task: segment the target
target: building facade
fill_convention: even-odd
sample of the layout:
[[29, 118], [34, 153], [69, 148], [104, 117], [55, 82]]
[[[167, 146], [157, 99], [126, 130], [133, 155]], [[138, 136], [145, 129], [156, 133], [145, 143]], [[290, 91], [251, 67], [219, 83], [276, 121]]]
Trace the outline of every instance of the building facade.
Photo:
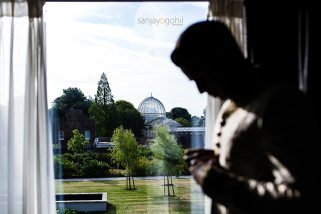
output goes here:
[[62, 150], [66, 152], [68, 140], [73, 137], [73, 130], [77, 129], [78, 131], [84, 135], [86, 141], [88, 141], [93, 146], [96, 134], [96, 127], [94, 119], [90, 119], [90, 118], [83, 114], [83, 110], [77, 110], [71, 109], [67, 111], [66, 111], [65, 115], [61, 118], [59, 118], [55, 119], [54, 124], [53, 130], [55, 134], [53, 140], [54, 144], [58, 144], [61, 145]]

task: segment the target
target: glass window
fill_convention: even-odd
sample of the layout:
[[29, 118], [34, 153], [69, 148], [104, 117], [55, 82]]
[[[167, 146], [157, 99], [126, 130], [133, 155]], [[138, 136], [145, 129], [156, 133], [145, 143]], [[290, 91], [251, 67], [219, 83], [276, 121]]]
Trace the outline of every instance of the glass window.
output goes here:
[[90, 131], [86, 130], [84, 134], [85, 140], [89, 141], [90, 139]]
[[[203, 111], [206, 107], [206, 94], [200, 95], [196, 87], [170, 60], [170, 54], [181, 32], [192, 23], [206, 19], [208, 6], [208, 2], [151, 2], [61, 3], [47, 2], [44, 7], [44, 15], [46, 23], [47, 51], [48, 103], [52, 103], [53, 120], [59, 121], [59, 127], [65, 131], [64, 141], [61, 145], [61, 154], [54, 154], [57, 200], [60, 204], [60, 198], [82, 198], [73, 194], [82, 192], [87, 201], [105, 198], [103, 193], [107, 192], [108, 208], [104, 213], [185, 213], [204, 213], [204, 196], [200, 188], [192, 178], [182, 160], [183, 148], [202, 147], [204, 143], [204, 128], [198, 125], [204, 115]], [[79, 114], [65, 116], [70, 109], [78, 110]], [[157, 134], [165, 136], [166, 142], [155, 138]], [[172, 154], [166, 159], [156, 159], [165, 154]], [[157, 141], [161, 147], [153, 146]], [[191, 126], [199, 126], [197, 131]], [[75, 180], [67, 182], [70, 177]], [[67, 193], [68, 197], [60, 196]], [[100, 196], [94, 194], [99, 193], [102, 192]], [[90, 138], [96, 141], [90, 142]]]
[[63, 131], [59, 131], [58, 136], [59, 136], [59, 140], [64, 140], [64, 132]]

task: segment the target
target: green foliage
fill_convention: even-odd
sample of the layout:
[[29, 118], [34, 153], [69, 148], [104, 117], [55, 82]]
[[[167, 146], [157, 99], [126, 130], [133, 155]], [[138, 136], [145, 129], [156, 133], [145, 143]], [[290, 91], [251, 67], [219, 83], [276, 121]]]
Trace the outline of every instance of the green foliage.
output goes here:
[[78, 214], [78, 211], [74, 209], [66, 209], [60, 210], [62, 209], [57, 209], [57, 214]]
[[67, 178], [76, 177], [78, 176], [78, 172], [77, 165], [72, 161], [65, 158], [61, 155], [57, 155], [59, 156], [54, 156], [54, 162], [55, 178]]
[[99, 161], [95, 159], [85, 159], [83, 163], [80, 166], [80, 171], [81, 177], [90, 178], [102, 177], [106, 177], [110, 175], [110, 168], [108, 164], [101, 161]]
[[120, 118], [120, 122], [122, 126], [126, 129], [130, 129], [134, 134], [136, 136], [140, 136], [142, 135], [142, 131], [144, 127], [144, 119], [140, 113], [130, 102], [124, 100], [120, 100], [115, 102], [116, 107]]
[[130, 175], [134, 174], [136, 167], [137, 169], [138, 162], [140, 158], [140, 148], [138, 144], [137, 145], [136, 140], [133, 133], [129, 130], [127, 130], [122, 127], [115, 129], [113, 136], [112, 137], [112, 142], [113, 142], [115, 146], [113, 151], [112, 156], [114, 160], [125, 168], [127, 174]]
[[119, 115], [115, 106], [113, 96], [110, 89], [106, 74], [102, 72], [97, 88], [97, 92], [95, 96], [95, 101], [91, 105], [89, 109], [89, 113], [91, 117], [95, 119], [97, 130], [97, 136], [110, 137], [113, 133], [114, 129], [120, 126], [120, 120]]
[[172, 109], [169, 113], [169, 117], [172, 119], [183, 118], [190, 122], [191, 122], [191, 116], [188, 111], [187, 109], [179, 107], [176, 107]]
[[99, 103], [94, 102], [91, 106], [89, 110], [90, 115], [94, 118], [96, 122], [97, 132], [98, 136], [101, 136], [108, 137], [112, 136], [114, 129], [115, 129], [121, 125], [121, 123], [119, 115], [116, 108], [115, 104], [103, 105], [97, 104]]
[[156, 136], [151, 147], [152, 152], [154, 158], [151, 164], [158, 169], [159, 174], [168, 176], [171, 175], [179, 175], [181, 172], [182, 167], [180, 167], [184, 164], [183, 155], [183, 149], [177, 143], [173, 135], [171, 135], [165, 126], [159, 126], [155, 128], [155, 132]]
[[205, 117], [203, 116], [199, 117], [195, 116], [193, 116], [191, 122], [192, 120], [192, 126], [195, 127], [204, 127], [205, 125]]
[[147, 157], [145, 158], [151, 159], [153, 155], [153, 154], [150, 147], [148, 146], [146, 147], [141, 147], [141, 156], [143, 157]]
[[72, 177], [76, 176], [78, 172], [77, 167], [75, 163], [66, 159], [62, 159], [62, 176], [65, 177]]
[[127, 101], [123, 100], [119, 100], [115, 102], [117, 110], [120, 111], [122, 111], [126, 109], [136, 109], [133, 104]]
[[176, 167], [177, 172], [176, 170], [176, 176], [184, 175], [189, 174], [190, 174], [188, 170], [188, 167], [186, 163], [183, 158], [184, 154], [184, 150], [180, 145], [180, 159], [179, 159], [177, 164]]
[[62, 168], [62, 162], [61, 155], [54, 155], [53, 159], [54, 161], [54, 177], [57, 178], [61, 178], [63, 177]]
[[120, 118], [115, 105], [114, 102], [110, 87], [105, 73], [103, 73], [99, 82], [98, 83], [97, 92], [95, 96], [95, 100], [92, 104], [89, 109], [89, 114], [95, 119], [97, 130], [97, 135], [100, 136], [109, 137], [113, 134], [113, 130], [119, 126], [120, 126]]
[[184, 118], [178, 118], [174, 120], [184, 127], [191, 127], [192, 126], [191, 122], [190, 122]]
[[76, 129], [73, 131], [74, 136], [68, 141], [67, 146], [69, 152], [74, 153], [82, 153], [86, 151], [86, 147], [88, 144], [88, 143], [85, 139], [83, 135]]
[[96, 160], [97, 158], [97, 160], [102, 162], [107, 163], [111, 166], [113, 165], [111, 165], [112, 163], [112, 159], [111, 152], [107, 152], [109, 153], [95, 153], [94, 156]]
[[137, 136], [142, 136], [142, 130], [144, 127], [144, 119], [136, 108], [129, 102], [123, 100], [117, 101], [115, 104], [114, 102], [110, 87], [105, 73], [103, 73], [99, 82], [98, 83], [97, 92], [95, 96], [95, 100], [92, 104], [89, 109], [89, 114], [95, 119], [97, 128], [97, 132], [98, 136], [108, 137], [112, 136], [114, 130], [121, 125], [126, 129], [130, 129]]
[[136, 140], [133, 133], [129, 130], [124, 129], [123, 127], [118, 127], [120, 128], [115, 129], [114, 133], [112, 137], [112, 142], [113, 142], [115, 146], [112, 155], [114, 160], [125, 168], [125, 170], [127, 175], [126, 181], [127, 179], [126, 185], [126, 189], [130, 190], [135, 189], [134, 178], [132, 177], [139, 168], [139, 161], [141, 157], [140, 150], [140, 148], [136, 142]]
[[134, 170], [135, 175], [138, 176], [143, 176], [150, 175], [150, 171], [149, 168], [151, 164], [151, 161], [146, 157], [140, 157], [140, 159], [139, 159], [137, 164]]
[[111, 90], [108, 82], [107, 77], [105, 73], [102, 73], [101, 77], [98, 83], [97, 93], [96, 94], [95, 98], [95, 102], [100, 105], [107, 105], [112, 104], [114, 103], [113, 96], [111, 92]]
[[104, 154], [86, 153], [76, 154], [66, 153], [62, 155], [55, 155], [54, 158], [55, 178], [65, 178], [88, 177], [105, 177], [110, 176], [110, 168], [109, 164], [111, 160], [109, 154]]
[[91, 99], [87, 99], [86, 97], [80, 89], [76, 88], [69, 87], [69, 88], [63, 90], [63, 95], [62, 95], [54, 100], [53, 105], [54, 110], [58, 111], [57, 112], [56, 116], [58, 117], [62, 117], [64, 115], [67, 110], [72, 109], [83, 110], [84, 114], [88, 116], [88, 110], [92, 102], [92, 100]]

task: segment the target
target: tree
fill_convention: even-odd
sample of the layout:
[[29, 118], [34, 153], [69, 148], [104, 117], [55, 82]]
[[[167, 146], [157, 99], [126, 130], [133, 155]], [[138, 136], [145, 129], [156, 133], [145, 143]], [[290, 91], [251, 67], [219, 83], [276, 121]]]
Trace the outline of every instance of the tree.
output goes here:
[[137, 137], [142, 135], [142, 131], [144, 127], [144, 119], [140, 113], [130, 102], [124, 100], [120, 100], [115, 102], [116, 107], [120, 118], [120, 122], [122, 126], [126, 129], [130, 129], [134, 134]]
[[111, 137], [113, 133], [114, 130], [121, 125], [120, 118], [117, 110], [115, 104], [103, 105], [101, 105], [95, 102], [93, 102], [89, 110], [90, 115], [95, 119], [97, 130], [97, 135], [103, 137]]
[[107, 77], [105, 73], [102, 73], [101, 77], [98, 83], [97, 93], [96, 94], [95, 98], [95, 102], [101, 105], [107, 105], [112, 104], [114, 103], [113, 96], [111, 92], [111, 90], [108, 82]]
[[67, 110], [72, 109], [83, 110], [84, 114], [88, 116], [88, 110], [92, 102], [91, 98], [86, 98], [86, 97], [81, 90], [75, 87], [70, 87], [66, 89], [63, 89], [63, 95], [60, 95], [62, 96], [56, 98], [53, 103], [53, 107], [57, 112], [57, 117], [60, 117], [64, 115]]
[[[172, 186], [173, 195], [175, 195], [171, 176], [175, 175], [179, 175], [181, 170], [184, 163], [183, 156], [183, 150], [177, 143], [173, 135], [171, 135], [165, 126], [159, 126], [155, 128], [155, 132], [156, 136], [151, 147], [154, 159], [153, 158], [153, 163], [158, 169], [160, 174], [164, 175], [164, 195], [165, 193], [165, 186], [167, 186], [168, 195], [170, 195], [170, 186]], [[165, 181], [165, 177], [167, 178]]]
[[95, 120], [97, 128], [97, 132], [98, 136], [105, 137], [110, 137], [113, 133], [114, 129], [121, 125], [119, 115], [116, 108], [108, 81], [105, 73], [103, 73], [99, 82], [98, 81], [97, 93], [96, 93], [94, 102], [92, 104], [89, 109], [89, 113]]
[[76, 129], [73, 131], [74, 136], [68, 141], [67, 146], [68, 151], [75, 154], [84, 153], [86, 151], [86, 147], [88, 144], [88, 143], [85, 139], [83, 135]]
[[112, 156], [114, 160], [125, 168], [126, 174], [126, 189], [130, 190], [135, 189], [134, 177], [133, 176], [135, 172], [135, 168], [136, 170], [138, 168], [138, 164], [141, 156], [140, 153], [140, 148], [138, 144], [137, 145], [136, 140], [133, 133], [129, 130], [124, 129], [123, 127], [118, 127], [120, 128], [115, 129], [114, 133], [112, 137], [112, 142], [115, 144]]
[[175, 121], [182, 125], [184, 127], [191, 127], [192, 125], [192, 123], [184, 118], [176, 118]]
[[205, 125], [205, 117], [203, 116], [200, 117], [194, 116], [192, 118], [192, 126], [195, 127], [204, 127]]
[[178, 118], [183, 118], [190, 122], [191, 122], [191, 116], [187, 110], [187, 109], [180, 107], [176, 107], [172, 109], [171, 110], [169, 114], [169, 117], [174, 120]]

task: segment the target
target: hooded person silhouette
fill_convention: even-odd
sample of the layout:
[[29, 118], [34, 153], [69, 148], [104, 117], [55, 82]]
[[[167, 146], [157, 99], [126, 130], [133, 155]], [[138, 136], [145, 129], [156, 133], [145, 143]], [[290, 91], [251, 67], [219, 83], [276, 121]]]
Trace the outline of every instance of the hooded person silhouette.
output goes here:
[[317, 171], [310, 168], [317, 169], [314, 151], [316, 146], [315, 135], [317, 127], [313, 115], [306, 103], [305, 97], [297, 90], [284, 83], [278, 81], [277, 77], [270, 75], [263, 69], [256, 68], [247, 61], [231, 33], [224, 23], [216, 21], [204, 21], [193, 24], [181, 34], [171, 55], [172, 62], [178, 66], [189, 79], [195, 81], [200, 92], [206, 92], [225, 101], [217, 117], [215, 125], [215, 145], [213, 150], [200, 149], [188, 150], [185, 156], [190, 172], [206, 194], [213, 199], [212, 213], [310, 213], [316, 209], [321, 210], [317, 205], [319, 200]]

